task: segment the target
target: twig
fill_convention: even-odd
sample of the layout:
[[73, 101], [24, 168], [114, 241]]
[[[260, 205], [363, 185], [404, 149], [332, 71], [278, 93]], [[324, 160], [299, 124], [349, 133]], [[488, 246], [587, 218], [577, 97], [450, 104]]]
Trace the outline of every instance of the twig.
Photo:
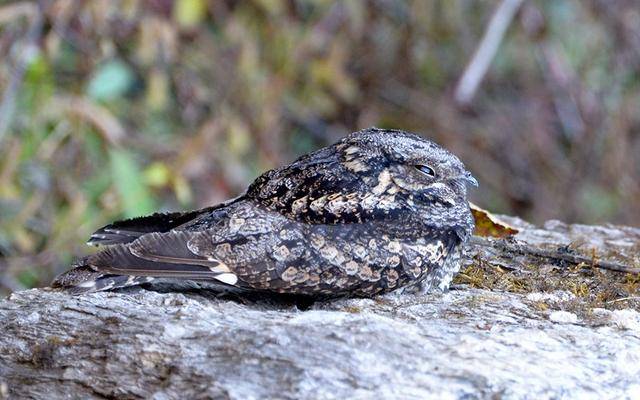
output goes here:
[[479, 85], [485, 75], [492, 60], [493, 60], [506, 31], [524, 0], [503, 0], [499, 7], [497, 8], [488, 25], [480, 44], [466, 69], [455, 90], [454, 97], [455, 101], [460, 105], [465, 106], [471, 103]]
[[110, 144], [119, 146], [126, 135], [126, 131], [122, 125], [118, 120], [109, 110], [81, 96], [60, 95], [52, 97], [51, 108], [54, 111], [63, 112], [77, 116], [94, 125], [97, 129]]
[[638, 296], [631, 296], [627, 297], [624, 297], [616, 299], [609, 301], [605, 302], [608, 304], [612, 304], [617, 302], [633, 300], [640, 300], [640, 297]]
[[488, 247], [492, 247], [505, 252], [526, 255], [554, 260], [560, 260], [577, 265], [583, 263], [597, 268], [620, 272], [635, 274], [640, 274], [640, 268], [635, 268], [618, 262], [605, 260], [600, 260], [593, 257], [567, 252], [550, 250], [532, 246], [518, 242], [514, 243], [510, 243], [504, 239], [500, 240], [492, 240], [476, 236], [473, 236], [470, 242], [473, 244]]

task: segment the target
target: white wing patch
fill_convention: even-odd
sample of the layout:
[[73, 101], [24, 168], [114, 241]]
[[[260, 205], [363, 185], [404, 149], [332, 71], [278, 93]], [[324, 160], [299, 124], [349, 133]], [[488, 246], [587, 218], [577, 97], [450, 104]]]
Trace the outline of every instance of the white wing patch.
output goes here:
[[216, 279], [222, 282], [230, 285], [234, 285], [237, 283], [238, 279], [236, 275], [232, 273], [222, 273], [222, 274], [215, 276], [214, 279]]

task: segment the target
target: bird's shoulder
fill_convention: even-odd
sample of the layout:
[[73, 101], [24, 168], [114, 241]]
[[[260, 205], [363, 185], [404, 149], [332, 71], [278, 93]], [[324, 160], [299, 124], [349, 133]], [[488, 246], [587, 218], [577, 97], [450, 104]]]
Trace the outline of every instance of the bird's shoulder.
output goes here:
[[[385, 218], [392, 214], [399, 204], [394, 202], [394, 196], [372, 190], [381, 179], [388, 180], [388, 176], [379, 174], [386, 166], [378, 162], [358, 162], [338, 146], [332, 146], [302, 157], [288, 165], [268, 171], [256, 179], [250, 186], [246, 194], [246, 198], [265, 208], [279, 213], [291, 219], [311, 224], [361, 223], [370, 220]], [[389, 182], [382, 182], [379, 186], [384, 186]]]

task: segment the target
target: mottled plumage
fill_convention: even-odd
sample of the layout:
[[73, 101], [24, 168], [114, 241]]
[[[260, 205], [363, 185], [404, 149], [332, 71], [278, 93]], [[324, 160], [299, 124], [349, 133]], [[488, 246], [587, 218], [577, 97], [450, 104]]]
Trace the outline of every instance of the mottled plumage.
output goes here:
[[369, 296], [409, 286], [425, 289], [436, 286], [445, 289], [457, 271], [462, 247], [471, 234], [473, 223], [466, 197], [466, 183], [475, 181], [457, 157], [435, 144], [418, 136], [401, 131], [370, 128], [350, 135], [333, 145], [301, 157], [289, 165], [269, 171], [257, 178], [244, 195], [216, 206], [186, 213], [157, 214], [111, 224], [94, 233], [89, 242], [105, 249], [78, 262], [75, 268], [57, 278], [53, 285], [79, 292], [102, 290], [133, 285], [159, 278], [205, 280], [240, 289], [312, 295], [348, 295]]

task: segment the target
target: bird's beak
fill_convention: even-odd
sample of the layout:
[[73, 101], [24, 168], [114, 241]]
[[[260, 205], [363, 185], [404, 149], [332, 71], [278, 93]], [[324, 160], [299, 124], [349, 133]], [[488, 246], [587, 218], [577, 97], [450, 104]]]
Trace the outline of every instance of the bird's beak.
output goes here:
[[466, 171], [465, 172], [461, 178], [466, 181], [475, 186], [478, 187], [478, 182], [476, 179], [470, 172]]

